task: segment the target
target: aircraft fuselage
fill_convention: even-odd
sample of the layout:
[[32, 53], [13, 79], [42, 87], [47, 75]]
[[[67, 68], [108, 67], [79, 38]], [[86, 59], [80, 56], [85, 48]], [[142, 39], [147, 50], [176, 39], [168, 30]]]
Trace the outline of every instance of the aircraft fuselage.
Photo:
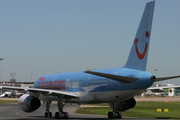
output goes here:
[[[64, 73], [50, 74], [42, 76], [38, 79], [36, 81], [33, 87], [35, 88], [46, 89], [56, 90], [63, 91], [71, 92], [81, 97], [78, 97], [80, 98], [75, 100], [75, 99], [69, 101], [69, 102], [86, 103], [93, 103], [98, 102], [96, 103], [113, 102], [120, 101], [128, 99], [140, 93], [144, 90], [149, 87], [154, 83], [151, 79], [152, 74], [148, 72], [144, 71], [139, 71], [131, 69], [123, 68], [112, 68], [114, 69], [110, 69], [92, 70], [99, 72], [112, 74], [121, 76], [139, 78], [135, 82], [128, 84], [123, 84], [120, 82], [115, 81], [107, 78], [89, 74], [88, 73], [84, 73], [84, 71], [72, 72]], [[51, 97], [51, 100], [57, 100], [57, 99], [56, 95], [55, 97]], [[45, 95], [44, 97], [41, 97], [44, 99]]]

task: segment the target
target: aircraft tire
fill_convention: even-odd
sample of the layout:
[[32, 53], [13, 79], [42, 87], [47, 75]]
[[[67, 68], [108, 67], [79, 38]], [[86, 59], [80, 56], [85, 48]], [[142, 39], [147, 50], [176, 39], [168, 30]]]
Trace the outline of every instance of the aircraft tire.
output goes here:
[[112, 111], [111, 118], [116, 118], [116, 114], [117, 113], [113, 112]]
[[111, 112], [108, 112], [108, 118], [111, 118], [111, 114], [110, 116]]
[[112, 114], [114, 114], [112, 112], [108, 112], [108, 118], [113, 118]]
[[122, 118], [122, 113], [120, 112], [116, 112], [117, 119], [118, 118], [122, 119], [120, 118]]
[[48, 117], [48, 113], [46, 111], [45, 113], [45, 117]]
[[62, 113], [58, 112], [55, 113], [55, 118], [57, 119], [61, 119], [62, 117]]
[[108, 112], [108, 118], [120, 118], [121, 120], [122, 116], [121, 112]]
[[52, 117], [52, 112], [49, 112], [49, 117]]
[[69, 117], [69, 116], [68, 112], [63, 112], [63, 116], [64, 114], [63, 118], [68, 119]]

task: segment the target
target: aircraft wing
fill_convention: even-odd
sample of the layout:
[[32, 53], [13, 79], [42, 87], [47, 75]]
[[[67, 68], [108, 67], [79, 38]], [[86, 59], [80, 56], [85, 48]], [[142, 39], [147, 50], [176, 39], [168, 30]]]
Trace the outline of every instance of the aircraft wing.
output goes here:
[[127, 77], [116, 75], [110, 74], [97, 72], [91, 71], [85, 71], [83, 72], [87, 73], [99, 76], [111, 79], [122, 83], [126, 85], [130, 83], [134, 82], [139, 78]]
[[60, 95], [64, 95], [64, 97], [70, 97], [77, 98], [79, 97], [75, 94], [71, 92], [56, 90], [44, 89], [32, 88], [28, 88], [28, 90], [26, 91], [33, 92], [41, 92], [42, 94], [55, 96]]
[[68, 98], [66, 97], [70, 98], [73, 97], [71, 98], [76, 98], [80, 97], [75, 94], [71, 92], [56, 90], [45, 89], [33, 88], [26, 88], [18, 87], [4, 86], [0, 86], [0, 89], [8, 89], [13, 90], [11, 89], [16, 90], [22, 93], [31, 92], [37, 93], [35, 92], [40, 93], [46, 95], [56, 96], [60, 95], [64, 95], [64, 97]]
[[11, 89], [16, 90], [22, 93], [26, 93], [27, 92], [27, 88], [18, 87], [6, 86], [0, 86], [0, 89], [6, 89], [13, 90]]

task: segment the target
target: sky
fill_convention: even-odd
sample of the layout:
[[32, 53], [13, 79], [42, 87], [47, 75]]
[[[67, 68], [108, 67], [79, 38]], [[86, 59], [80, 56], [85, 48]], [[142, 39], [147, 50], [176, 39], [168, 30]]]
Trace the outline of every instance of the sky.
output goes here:
[[[25, 81], [29, 82], [34, 81], [42, 75], [63, 72], [82, 71], [88, 69], [95, 69], [116, 68], [124, 66], [126, 62], [138, 28], [146, 3], [152, 0], [71, 0], [15, 0], [0, 0], [0, 58], [4, 58], [2, 62], [2, 81], [9, 81], [11, 77], [9, 73], [16, 72], [16, 76], [15, 77], [17, 81]], [[180, 38], [180, 0], [156, 0], [154, 14], [151, 36], [147, 67], [147, 71], [153, 73], [158, 77], [162, 77], [176, 75], [180, 75]], [[160, 82], [163, 83], [167, 83], [180, 84], [180, 79]], [[158, 72], [154, 70], [158, 68]], [[31, 78], [31, 72], [32, 74], [32, 81]]]

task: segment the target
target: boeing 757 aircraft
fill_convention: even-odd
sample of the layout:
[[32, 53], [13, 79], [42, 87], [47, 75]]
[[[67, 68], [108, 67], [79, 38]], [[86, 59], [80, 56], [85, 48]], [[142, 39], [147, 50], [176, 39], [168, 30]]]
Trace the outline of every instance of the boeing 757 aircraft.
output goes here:
[[145, 71], [147, 62], [149, 46], [150, 42], [151, 30], [155, 1], [147, 3], [134, 40], [129, 56], [125, 65], [121, 68], [104, 69], [73, 72], [64, 73], [50, 74], [42, 76], [36, 80], [32, 88], [11, 87], [3, 86], [0, 87], [2, 89], [13, 89], [25, 94], [19, 98], [18, 103], [20, 109], [25, 112], [32, 112], [36, 110], [40, 107], [42, 101], [46, 103], [46, 107], [45, 117], [52, 117], [52, 113], [50, 111], [50, 105], [52, 101], [57, 101], [57, 106], [59, 111], [55, 113], [55, 118], [59, 119], [62, 118], [69, 118], [68, 112], [64, 112], [63, 108], [66, 103], [109, 103], [110, 107], [112, 108], [112, 112], [108, 112], [108, 118], [121, 118], [122, 116], [121, 111], [125, 111], [132, 108], [136, 105], [136, 101], [133, 97], [151, 86], [155, 82], [175, 78], [180, 77], [180, 76], [167, 77], [161, 78], [157, 78], [151, 73]]

